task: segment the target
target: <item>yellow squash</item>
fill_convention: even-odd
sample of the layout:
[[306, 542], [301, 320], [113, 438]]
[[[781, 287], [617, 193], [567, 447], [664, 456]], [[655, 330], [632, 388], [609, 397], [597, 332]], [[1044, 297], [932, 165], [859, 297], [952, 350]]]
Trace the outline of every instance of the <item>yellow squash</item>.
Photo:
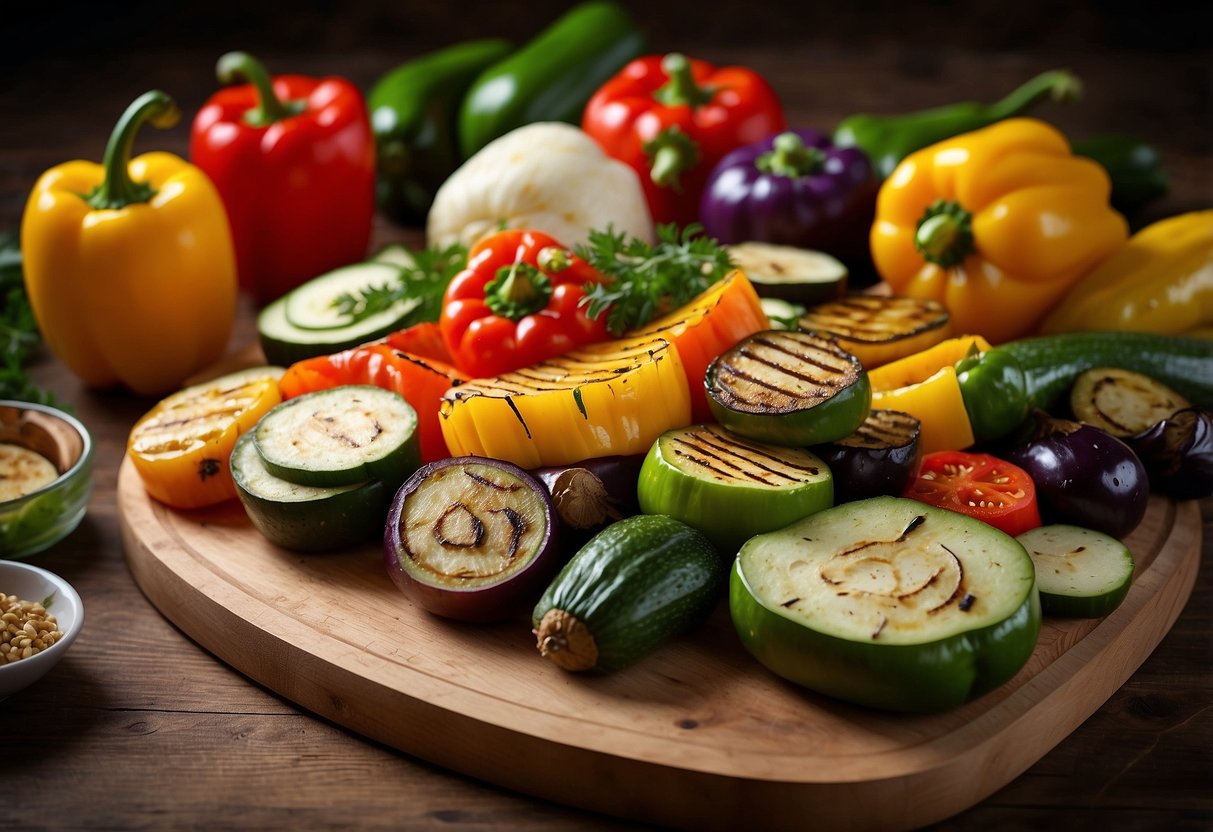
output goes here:
[[1109, 205], [1110, 180], [1106, 171], [1092, 160], [1073, 155], [1065, 137], [1053, 127], [1036, 119], [1015, 118], [932, 145], [906, 157], [881, 187], [870, 237], [872, 261], [894, 294], [938, 300], [946, 305], [956, 331], [981, 335], [994, 344], [1027, 335], [1080, 278], [1122, 246], [1129, 235], [1126, 221]]
[[147, 121], [167, 128], [179, 119], [180, 111], [168, 95], [154, 90], [138, 98], [121, 117], [108, 143], [104, 165], [76, 160], [49, 169], [38, 180], [26, 204], [22, 226], [22, 245], [27, 293], [42, 336], [54, 354], [90, 388], [124, 386], [141, 395], [165, 394], [224, 354], [235, 316], [237, 292], [234, 251], [227, 217], [217, 192], [203, 172], [173, 154], [154, 152], [130, 159], [137, 128]]

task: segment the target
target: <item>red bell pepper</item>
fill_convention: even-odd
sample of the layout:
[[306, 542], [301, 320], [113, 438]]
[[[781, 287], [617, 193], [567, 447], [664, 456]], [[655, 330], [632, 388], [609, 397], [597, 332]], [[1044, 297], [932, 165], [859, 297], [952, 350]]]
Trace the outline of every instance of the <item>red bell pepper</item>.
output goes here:
[[582, 302], [587, 284], [604, 280], [602, 275], [552, 237], [536, 230], [501, 230], [481, 240], [469, 250], [467, 267], [453, 278], [446, 291], [439, 323], [444, 342], [460, 371], [475, 378], [495, 376], [560, 355], [580, 346], [610, 338], [605, 312], [591, 320]]
[[363, 94], [345, 78], [284, 75], [272, 78], [252, 56], [236, 52], [222, 56], [216, 69], [221, 84], [244, 78], [251, 82], [227, 87], [216, 92], [196, 115], [191, 132], [190, 157], [215, 183], [227, 211], [234, 241], [240, 285], [260, 305], [329, 270], [364, 259], [370, 239], [375, 207], [375, 143]]
[[640, 177], [654, 222], [686, 225], [698, 220], [700, 198], [710, 172], [723, 156], [738, 147], [758, 141], [786, 129], [786, 118], [777, 94], [760, 74], [740, 66], [717, 67], [710, 63], [673, 53], [640, 57], [627, 65], [592, 96], [583, 112], [582, 127], [611, 156], [630, 165]]

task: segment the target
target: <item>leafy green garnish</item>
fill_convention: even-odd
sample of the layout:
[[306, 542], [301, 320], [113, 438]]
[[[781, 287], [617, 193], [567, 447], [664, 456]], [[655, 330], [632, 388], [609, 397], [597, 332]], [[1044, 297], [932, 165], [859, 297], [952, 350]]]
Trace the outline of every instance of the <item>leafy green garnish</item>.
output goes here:
[[400, 278], [397, 282], [368, 286], [357, 293], [343, 293], [335, 301], [338, 312], [349, 318], [351, 324], [387, 310], [399, 301], [412, 298], [422, 301], [409, 317], [411, 323], [430, 322], [437, 321], [441, 313], [443, 296], [450, 281], [467, 264], [467, 247], [455, 242], [444, 249], [428, 248], [411, 252], [414, 264], [401, 267]]
[[680, 231], [676, 224], [664, 224], [657, 227], [658, 241], [656, 245], [615, 232], [610, 226], [606, 231], [590, 230], [588, 245], [577, 246], [575, 253], [607, 278], [607, 282], [589, 285], [583, 302], [590, 318], [596, 319], [606, 310], [608, 330], [617, 337], [689, 302], [734, 268], [727, 249], [714, 239], [705, 235], [700, 224], [689, 224]]
[[18, 230], [14, 229], [0, 235], [0, 358], [0, 399], [23, 401], [54, 405], [54, 396], [33, 384], [26, 373], [25, 367], [31, 355], [41, 342], [41, 336], [25, 289], [23, 273], [23, 261]]

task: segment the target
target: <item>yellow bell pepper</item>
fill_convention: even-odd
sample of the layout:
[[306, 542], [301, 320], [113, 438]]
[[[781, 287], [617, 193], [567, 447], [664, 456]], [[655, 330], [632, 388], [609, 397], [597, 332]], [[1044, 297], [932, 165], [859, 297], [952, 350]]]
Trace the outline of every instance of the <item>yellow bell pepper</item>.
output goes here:
[[1136, 232], [1125, 245], [1082, 278], [1040, 324], [1040, 331], [1046, 334], [1080, 331], [1123, 330], [1178, 335], [1213, 325], [1213, 213], [1212, 209], [1189, 212], [1157, 221]]
[[874, 265], [895, 294], [939, 300], [947, 307], [957, 331], [979, 334], [996, 344], [1027, 335], [1080, 278], [1123, 245], [1129, 234], [1125, 219], [1109, 206], [1110, 180], [1106, 171], [1093, 160], [1074, 156], [1065, 137], [1053, 127], [1036, 119], [1014, 118], [933, 145], [907, 156], [881, 186], [870, 241]]
[[177, 509], [194, 509], [217, 504], [237, 496], [229, 465], [230, 455], [239, 436], [251, 429], [265, 413], [283, 400], [278, 385], [284, 371], [281, 367], [259, 367], [230, 373], [213, 380], [191, 385], [164, 398], [138, 420], [128, 436], [127, 454], [148, 493], [160, 502]]
[[217, 191], [202, 171], [170, 153], [154, 152], [131, 159], [132, 146], [139, 127], [147, 121], [165, 128], [179, 120], [180, 110], [167, 94], [155, 90], [137, 98], [120, 118], [110, 138], [103, 165], [77, 160], [52, 167], [39, 178], [26, 204], [21, 230], [27, 293], [43, 339], [55, 355], [90, 388], [125, 386], [139, 395], [165, 394], [224, 354], [236, 314], [237, 290], [234, 251], [227, 217]]
[[478, 455], [507, 460], [527, 469], [572, 463], [596, 457], [645, 453], [662, 432], [691, 424], [691, 393], [677, 348], [659, 336], [640, 336], [596, 344], [501, 376], [470, 381], [451, 388], [438, 408], [442, 433], [452, 455]]
[[942, 450], [960, 450], [972, 445], [975, 439], [955, 367], [956, 363], [967, 356], [975, 345], [978, 353], [991, 349], [990, 343], [980, 336], [964, 336], [945, 340], [927, 349], [872, 369], [868, 373], [872, 391], [872, 409], [898, 410], [911, 415], [921, 421], [920, 444], [924, 454]]

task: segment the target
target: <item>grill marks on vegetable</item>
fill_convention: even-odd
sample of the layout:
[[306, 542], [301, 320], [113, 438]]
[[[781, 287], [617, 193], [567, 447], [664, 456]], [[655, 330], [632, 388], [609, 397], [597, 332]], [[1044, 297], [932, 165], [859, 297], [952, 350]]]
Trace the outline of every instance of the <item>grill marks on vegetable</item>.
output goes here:
[[799, 455], [787, 449], [776, 449], [747, 441], [732, 435], [717, 425], [704, 425], [672, 434], [666, 441], [681, 466], [697, 469], [719, 480], [744, 481], [774, 487], [803, 482], [820, 474], [820, 467], [813, 463], [814, 458], [808, 454]]
[[812, 307], [797, 322], [801, 329], [827, 332], [843, 341], [877, 344], [912, 337], [923, 332], [946, 326], [948, 319], [946, 309], [936, 301], [897, 297], [856, 296], [842, 298]]
[[860, 367], [853, 357], [841, 350], [833, 340], [813, 333], [771, 330], [751, 337], [722, 357], [717, 366], [714, 392], [722, 403], [733, 409], [757, 413], [769, 412], [782, 413], [803, 409], [833, 396], [856, 381]]

